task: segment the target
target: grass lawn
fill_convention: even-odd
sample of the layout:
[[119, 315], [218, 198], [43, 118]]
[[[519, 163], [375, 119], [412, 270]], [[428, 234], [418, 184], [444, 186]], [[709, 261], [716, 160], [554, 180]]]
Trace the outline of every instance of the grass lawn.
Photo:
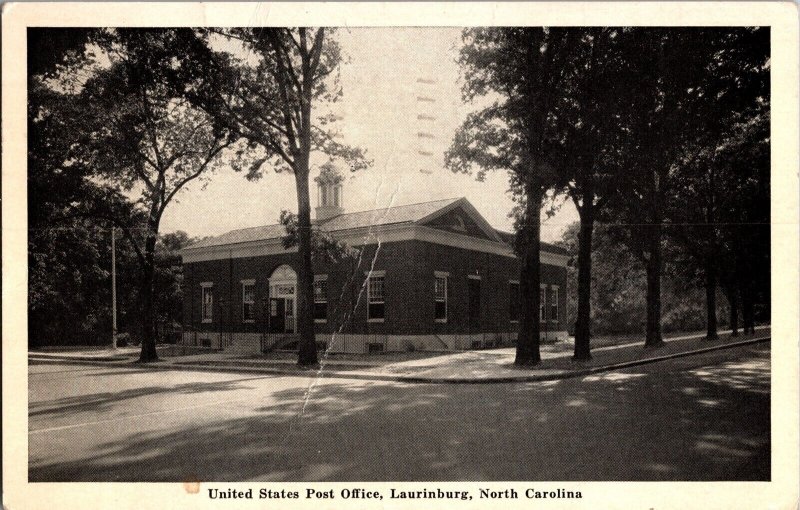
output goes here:
[[[644, 343], [645, 333], [633, 333], [631, 334], [609, 335], [593, 335], [591, 339], [591, 349], [639, 342]], [[542, 344], [542, 346], [551, 352], [561, 352], [572, 351], [574, 348], [574, 337], [570, 337], [565, 341], [548, 344]], [[692, 331], [676, 331], [662, 334], [665, 340], [678, 337], [689, 336], [705, 335], [705, 330], [696, 330]], [[727, 338], [730, 333], [720, 333], [720, 338]]]

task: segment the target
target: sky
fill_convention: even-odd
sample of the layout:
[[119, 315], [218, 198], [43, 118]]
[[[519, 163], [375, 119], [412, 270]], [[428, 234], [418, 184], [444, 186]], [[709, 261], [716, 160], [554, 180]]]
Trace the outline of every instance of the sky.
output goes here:
[[[514, 204], [508, 191], [508, 175], [504, 172], [490, 172], [482, 183], [473, 176], [453, 173], [444, 167], [443, 158], [456, 130], [473, 106], [462, 104], [460, 74], [456, 61], [460, 40], [461, 28], [340, 28], [336, 34], [347, 60], [341, 67], [341, 83], [344, 95], [332, 108], [342, 119], [339, 123], [343, 142], [364, 148], [373, 163], [370, 168], [346, 175], [343, 190], [343, 206], [349, 212], [465, 196], [493, 227], [510, 231], [513, 222], [507, 217]], [[251, 182], [229, 168], [221, 168], [205, 184], [192, 183], [176, 197], [177, 201], [168, 207], [162, 220], [162, 232], [183, 230], [193, 237], [216, 235], [235, 229], [276, 223], [281, 209], [297, 211], [294, 175], [268, 172], [259, 181]], [[579, 218], [572, 204], [567, 202], [555, 216], [543, 220], [542, 239], [547, 242], [559, 239], [565, 227]], [[312, 158], [312, 179], [319, 171], [314, 167], [327, 161], [322, 154]], [[317, 191], [312, 188], [312, 205], [317, 203]]]

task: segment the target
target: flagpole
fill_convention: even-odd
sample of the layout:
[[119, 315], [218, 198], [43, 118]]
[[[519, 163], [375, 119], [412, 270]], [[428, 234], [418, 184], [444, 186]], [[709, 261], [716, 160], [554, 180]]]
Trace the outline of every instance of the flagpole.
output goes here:
[[112, 346], [115, 351], [117, 348], [117, 322], [116, 299], [116, 265], [115, 261], [116, 257], [115, 250], [115, 227], [112, 225], [112, 241], [111, 245], [112, 257], [112, 327]]

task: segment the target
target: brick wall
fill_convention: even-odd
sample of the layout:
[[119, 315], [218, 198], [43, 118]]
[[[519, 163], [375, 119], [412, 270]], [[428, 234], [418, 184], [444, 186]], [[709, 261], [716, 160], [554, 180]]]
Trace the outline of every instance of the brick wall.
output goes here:
[[[488, 332], [515, 331], [516, 326], [510, 322], [510, 295], [509, 280], [519, 280], [519, 269], [516, 260], [502, 256], [466, 250], [419, 241], [405, 241], [365, 246], [359, 259], [331, 265], [317, 264], [315, 274], [328, 274], [328, 323], [314, 325], [318, 333], [337, 331], [368, 335], [405, 334], [409, 335], [471, 333], [467, 318], [467, 274], [478, 274], [481, 278], [481, 329]], [[282, 254], [262, 257], [242, 258], [191, 263], [185, 265], [184, 316], [189, 326], [201, 331], [258, 332], [267, 330], [269, 275], [282, 263], [295, 267], [296, 254]], [[383, 323], [367, 322], [367, 292], [364, 286], [365, 272], [371, 268], [385, 272], [385, 319]], [[542, 265], [542, 283], [559, 286], [559, 317], [562, 322], [547, 322], [547, 328], [553, 331], [566, 329], [566, 268]], [[434, 319], [434, 271], [449, 272], [447, 323], [437, 323]], [[255, 280], [255, 323], [242, 323], [242, 280]], [[209, 325], [201, 322], [201, 282], [212, 282], [214, 291], [213, 319]], [[550, 312], [548, 291], [547, 311]]]

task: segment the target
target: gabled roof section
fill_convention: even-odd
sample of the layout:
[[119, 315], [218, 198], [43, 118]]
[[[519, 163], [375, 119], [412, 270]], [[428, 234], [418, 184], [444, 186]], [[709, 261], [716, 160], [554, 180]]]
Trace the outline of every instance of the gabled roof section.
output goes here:
[[489, 239], [498, 242], [503, 242], [497, 233], [496, 229], [494, 229], [465, 197], [462, 197], [432, 212], [428, 215], [416, 221], [420, 225], [431, 221], [459, 207], [463, 209], [467, 214], [478, 226], [486, 235]]

